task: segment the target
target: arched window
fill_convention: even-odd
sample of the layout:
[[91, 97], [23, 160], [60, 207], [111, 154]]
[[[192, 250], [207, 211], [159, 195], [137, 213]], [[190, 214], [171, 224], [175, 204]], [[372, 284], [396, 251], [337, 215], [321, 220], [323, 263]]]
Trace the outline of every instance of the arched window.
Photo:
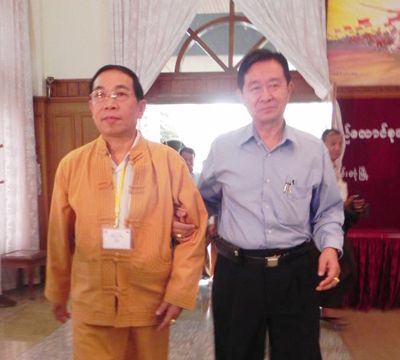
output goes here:
[[176, 52], [163, 71], [179, 73], [184, 72], [223, 72], [236, 74], [243, 58], [248, 52], [258, 48], [265, 47], [275, 50], [273, 46], [241, 12], [236, 12], [233, 0], [206, 0], [203, 4], [200, 10]]
[[[199, 11], [177, 49], [146, 96], [149, 102], [155, 104], [237, 102], [236, 91], [236, 83], [237, 71], [244, 56], [249, 52], [258, 48], [268, 48], [272, 50], [276, 50], [272, 43], [266, 39], [236, 6], [232, 0], [205, 0], [200, 7]], [[312, 89], [297, 72], [294, 68], [290, 67], [293, 72], [292, 77], [295, 84], [295, 90], [290, 100], [300, 102], [319, 101]]]

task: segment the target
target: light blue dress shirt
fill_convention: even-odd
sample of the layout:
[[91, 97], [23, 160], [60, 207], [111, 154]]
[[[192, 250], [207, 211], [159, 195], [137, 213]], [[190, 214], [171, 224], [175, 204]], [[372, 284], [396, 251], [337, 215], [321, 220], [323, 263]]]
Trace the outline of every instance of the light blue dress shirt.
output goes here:
[[210, 215], [218, 215], [218, 233], [226, 240], [244, 249], [264, 249], [292, 247], [313, 239], [320, 250], [330, 246], [342, 251], [343, 237], [342, 227], [343, 221], [343, 205], [336, 178], [327, 149], [320, 139], [291, 127], [285, 124], [282, 141], [270, 151], [261, 140], [253, 125], [253, 124], [220, 136], [214, 141], [200, 177], [198, 185]]

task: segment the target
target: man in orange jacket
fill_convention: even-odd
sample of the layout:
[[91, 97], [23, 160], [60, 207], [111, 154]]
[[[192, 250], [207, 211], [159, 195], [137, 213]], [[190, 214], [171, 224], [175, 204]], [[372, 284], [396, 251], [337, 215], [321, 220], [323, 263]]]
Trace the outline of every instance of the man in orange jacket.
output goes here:
[[[69, 153], [60, 163], [56, 175], [49, 222], [47, 278], [45, 295], [52, 302], [54, 316], [63, 323], [68, 319], [67, 301], [71, 297], [75, 360], [138, 359], [142, 360], [167, 359], [169, 326], [175, 323], [183, 308], [194, 309], [204, 258], [204, 237], [207, 215], [202, 199], [193, 182], [185, 163], [178, 153], [166, 146], [148, 141], [136, 129], [137, 121], [143, 114], [146, 105], [138, 78], [132, 71], [122, 66], [109, 65], [100, 69], [91, 80], [89, 106], [100, 135], [98, 139]], [[171, 246], [171, 227], [175, 207], [187, 209], [189, 222], [198, 225], [190, 242], [177, 245], [173, 254]]]

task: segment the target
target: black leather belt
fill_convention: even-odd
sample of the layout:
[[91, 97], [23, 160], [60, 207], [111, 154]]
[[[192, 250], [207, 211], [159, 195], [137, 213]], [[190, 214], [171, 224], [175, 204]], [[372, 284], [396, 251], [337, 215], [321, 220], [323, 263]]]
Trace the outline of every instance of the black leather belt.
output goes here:
[[232, 261], [239, 264], [246, 264], [263, 265], [268, 268], [273, 268], [289, 262], [298, 257], [309, 253], [312, 246], [310, 242], [306, 242], [294, 247], [283, 249], [252, 250], [246, 250], [236, 246], [222, 238], [218, 236], [216, 236], [212, 239], [216, 247], [219, 254]]

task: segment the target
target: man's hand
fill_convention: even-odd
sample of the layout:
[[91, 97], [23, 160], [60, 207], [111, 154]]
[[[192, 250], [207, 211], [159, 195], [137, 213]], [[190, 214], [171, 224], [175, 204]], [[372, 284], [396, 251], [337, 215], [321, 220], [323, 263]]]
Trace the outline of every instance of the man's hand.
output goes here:
[[365, 207], [366, 203], [365, 199], [361, 198], [358, 194], [354, 194], [354, 195], [348, 197], [346, 201], [344, 203], [344, 209], [348, 211], [363, 212]]
[[64, 323], [70, 318], [70, 314], [67, 310], [67, 303], [52, 303], [52, 310], [53, 314], [57, 320], [63, 323]]
[[187, 215], [187, 212], [181, 208], [176, 208], [174, 214], [174, 220], [172, 226], [172, 230], [171, 232], [173, 237], [180, 243], [185, 242], [191, 239], [191, 237], [197, 228], [197, 226], [193, 224], [186, 224], [184, 221]]
[[318, 275], [321, 277], [326, 274], [326, 278], [319, 283], [316, 289], [318, 291], [322, 291], [330, 289], [336, 286], [338, 283], [337, 279], [340, 273], [340, 268], [338, 260], [337, 250], [334, 248], [328, 247], [324, 249], [319, 257]]
[[171, 325], [171, 323], [170, 325], [171, 320], [177, 320], [179, 316], [183, 309], [175, 305], [170, 304], [166, 302], [163, 302], [156, 312], [156, 314], [160, 319], [161, 323], [160, 324], [157, 328], [158, 331], [162, 330]]

